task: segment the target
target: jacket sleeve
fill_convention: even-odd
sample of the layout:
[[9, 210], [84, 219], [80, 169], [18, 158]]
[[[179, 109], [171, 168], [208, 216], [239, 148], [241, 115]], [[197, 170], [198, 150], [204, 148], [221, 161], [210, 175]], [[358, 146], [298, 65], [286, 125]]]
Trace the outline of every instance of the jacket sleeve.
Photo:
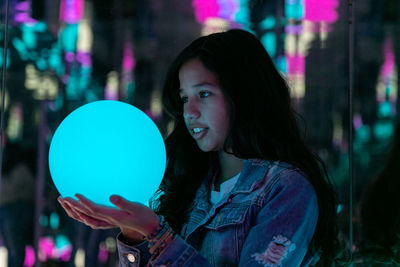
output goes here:
[[[172, 242], [157, 258], [150, 262], [150, 266], [176, 266], [211, 267], [210, 263], [203, 257], [190, 245], [177, 234]], [[122, 242], [118, 237], [117, 242], [119, 257], [119, 267], [138, 267], [147, 266], [151, 257], [150, 253], [148, 252], [147, 243], [146, 241], [134, 246], [131, 246]]]
[[307, 252], [309, 244], [313, 236], [318, 220], [318, 204], [316, 194], [313, 187], [305, 177], [296, 171], [287, 171], [280, 174], [279, 178], [269, 191], [265, 193], [265, 200], [255, 219], [255, 225], [251, 228], [242, 248], [239, 266], [260, 266], [273, 267], [278, 266], [289, 267], [300, 266]]
[[[314, 232], [318, 218], [318, 207], [316, 195], [312, 185], [299, 172], [290, 172], [279, 178], [273, 187], [265, 196], [265, 200], [255, 219], [255, 225], [251, 228], [242, 248], [239, 266], [260, 266], [271, 267], [278, 266], [291, 267], [300, 265], [306, 253]], [[201, 254], [177, 234], [172, 243], [154, 260], [150, 262], [150, 266], [184, 266], [203, 267], [212, 266]], [[133, 246], [129, 246], [118, 240], [118, 246], [120, 261], [120, 267], [146, 266], [150, 258], [146, 242]], [[135, 262], [129, 262], [128, 257], [131, 253], [135, 258]]]

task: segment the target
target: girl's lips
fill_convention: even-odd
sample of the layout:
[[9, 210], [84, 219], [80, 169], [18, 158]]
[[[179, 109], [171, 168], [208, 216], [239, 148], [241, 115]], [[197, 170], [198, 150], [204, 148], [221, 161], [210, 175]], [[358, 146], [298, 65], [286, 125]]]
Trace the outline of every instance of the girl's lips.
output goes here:
[[196, 140], [200, 139], [207, 133], [208, 129], [206, 128], [200, 132], [196, 133], [192, 133], [193, 138]]

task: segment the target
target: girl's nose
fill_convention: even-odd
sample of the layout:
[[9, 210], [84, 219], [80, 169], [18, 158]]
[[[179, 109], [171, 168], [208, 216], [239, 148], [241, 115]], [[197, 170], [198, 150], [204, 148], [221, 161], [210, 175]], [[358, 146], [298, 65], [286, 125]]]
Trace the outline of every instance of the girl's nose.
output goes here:
[[183, 113], [184, 119], [188, 120], [192, 119], [196, 119], [200, 116], [200, 112], [198, 107], [197, 104], [191, 101], [189, 101], [184, 107], [184, 115]]

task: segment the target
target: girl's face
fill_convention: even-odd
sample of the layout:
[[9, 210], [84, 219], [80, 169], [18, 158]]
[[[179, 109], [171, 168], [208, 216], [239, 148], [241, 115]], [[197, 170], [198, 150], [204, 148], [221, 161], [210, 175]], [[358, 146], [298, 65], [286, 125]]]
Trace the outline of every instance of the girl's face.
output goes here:
[[196, 141], [200, 149], [205, 152], [222, 150], [226, 138], [228, 134], [229, 124], [229, 107], [225, 96], [214, 73], [208, 70], [199, 59], [193, 59], [182, 65], [179, 72], [180, 90], [180, 94], [183, 104], [183, 111], [185, 123], [188, 130], [191, 135]]

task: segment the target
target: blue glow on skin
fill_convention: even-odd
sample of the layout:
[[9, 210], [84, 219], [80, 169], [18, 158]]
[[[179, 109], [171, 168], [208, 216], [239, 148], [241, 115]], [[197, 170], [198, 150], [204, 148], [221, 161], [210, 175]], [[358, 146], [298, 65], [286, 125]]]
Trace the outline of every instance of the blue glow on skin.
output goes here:
[[65, 118], [57, 129], [51, 142], [49, 154], [49, 166], [52, 179], [60, 194], [64, 197], [73, 197], [78, 192], [98, 204], [113, 206], [109, 200], [110, 195], [117, 194], [131, 201], [135, 201], [148, 205], [149, 198], [154, 194], [161, 182], [164, 173], [166, 161], [166, 152], [162, 136], [157, 127], [147, 115], [132, 105], [117, 101], [103, 100], [87, 104], [75, 110]]

